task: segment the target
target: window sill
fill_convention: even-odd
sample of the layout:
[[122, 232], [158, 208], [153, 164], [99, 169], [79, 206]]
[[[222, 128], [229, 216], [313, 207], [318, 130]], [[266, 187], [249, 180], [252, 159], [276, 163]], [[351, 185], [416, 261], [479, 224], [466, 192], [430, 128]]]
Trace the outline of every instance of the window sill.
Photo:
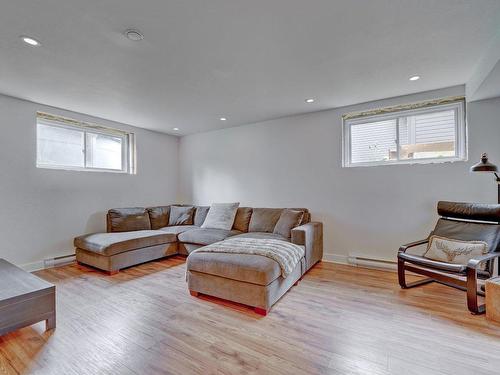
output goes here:
[[432, 159], [414, 159], [394, 161], [387, 161], [364, 163], [357, 163], [344, 165], [341, 167], [346, 168], [369, 167], [383, 166], [412, 165], [437, 164], [442, 164], [460, 162], [465, 162], [469, 159], [465, 158], [454, 158]]
[[136, 174], [126, 171], [122, 170], [91, 168], [82, 168], [76, 167], [60, 166], [46, 165], [42, 164], [38, 164], [36, 165], [37, 169], [42, 169], [59, 170], [77, 172], [94, 172], [120, 174]]

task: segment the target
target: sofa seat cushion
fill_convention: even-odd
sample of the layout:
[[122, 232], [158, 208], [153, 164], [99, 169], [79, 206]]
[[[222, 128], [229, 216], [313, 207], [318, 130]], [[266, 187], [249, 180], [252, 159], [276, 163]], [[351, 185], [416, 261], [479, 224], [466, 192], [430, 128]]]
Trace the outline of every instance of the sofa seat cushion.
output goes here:
[[235, 236], [235, 237], [246, 238], [269, 239], [275, 239], [290, 242], [290, 238], [286, 238], [279, 234], [263, 232], [249, 232], [247, 233], [243, 233]]
[[109, 256], [137, 249], [176, 242], [177, 236], [173, 234], [155, 230], [142, 230], [140, 231], [109, 233], [97, 233], [85, 235], [75, 238], [74, 243], [75, 247], [100, 254], [105, 256]]
[[176, 226], [169, 226], [161, 228], [159, 230], [166, 233], [171, 233], [177, 235], [184, 232], [195, 229], [199, 229], [199, 227], [195, 225], [180, 225]]
[[221, 241], [227, 238], [241, 233], [240, 231], [234, 230], [212, 229], [193, 229], [179, 234], [178, 238], [180, 242], [197, 244], [202, 245], [208, 245], [217, 242]]
[[263, 256], [247, 254], [208, 253], [198, 252], [194, 252], [188, 256], [187, 263], [187, 270], [221, 277], [260, 285], [267, 285], [276, 279], [281, 276], [281, 268], [277, 262], [269, 258]]

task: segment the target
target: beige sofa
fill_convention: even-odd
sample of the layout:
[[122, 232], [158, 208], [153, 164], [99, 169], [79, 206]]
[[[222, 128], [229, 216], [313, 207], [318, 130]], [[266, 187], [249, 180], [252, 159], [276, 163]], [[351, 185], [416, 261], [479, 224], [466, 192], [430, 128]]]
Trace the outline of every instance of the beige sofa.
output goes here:
[[[107, 233], [94, 233], [75, 238], [76, 256], [78, 262], [98, 268], [112, 274], [117, 273], [120, 269], [175, 254], [189, 255], [187, 261], [187, 275], [188, 287], [193, 295], [201, 293], [249, 305], [255, 307], [257, 312], [265, 315], [272, 305], [316, 263], [321, 260], [323, 252], [323, 238], [322, 223], [310, 221], [309, 211], [303, 208], [293, 209], [303, 211], [302, 222], [291, 231], [291, 238], [286, 238], [272, 232], [283, 210], [282, 208], [261, 208], [239, 207], [232, 230], [208, 229], [200, 228], [210, 208], [205, 206], [194, 206], [192, 218], [181, 225], [168, 225], [171, 206], [160, 206], [147, 208], [126, 208], [110, 210], [107, 215]], [[305, 256], [289, 276], [285, 279], [281, 276], [280, 267], [276, 261], [259, 255], [210, 253], [196, 252], [190, 255], [194, 250], [213, 243], [233, 237], [272, 238], [295, 243], [304, 247]]]

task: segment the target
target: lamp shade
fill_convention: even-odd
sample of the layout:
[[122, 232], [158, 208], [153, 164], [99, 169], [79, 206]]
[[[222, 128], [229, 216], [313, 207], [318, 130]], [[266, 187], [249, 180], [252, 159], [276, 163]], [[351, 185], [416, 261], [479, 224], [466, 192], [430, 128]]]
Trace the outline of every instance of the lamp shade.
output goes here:
[[498, 171], [498, 167], [488, 161], [488, 157], [486, 153], [481, 154], [481, 161], [474, 165], [470, 168], [471, 173], [472, 172], [496, 172]]

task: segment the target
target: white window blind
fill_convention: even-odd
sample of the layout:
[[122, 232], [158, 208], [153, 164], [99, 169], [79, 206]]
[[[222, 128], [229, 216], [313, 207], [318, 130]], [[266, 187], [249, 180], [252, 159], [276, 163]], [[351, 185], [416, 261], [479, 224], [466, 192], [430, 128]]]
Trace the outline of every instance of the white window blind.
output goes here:
[[344, 167], [407, 163], [438, 162], [461, 160], [466, 159], [466, 139], [464, 111], [464, 101], [460, 99], [442, 104], [430, 105], [419, 108], [404, 109], [392, 111], [385, 109], [379, 110], [380, 114], [370, 113], [344, 118], [343, 131], [343, 143], [344, 147], [343, 162]]
[[135, 157], [133, 144], [134, 140], [133, 134], [118, 130], [42, 113], [37, 113], [37, 167], [43, 168], [117, 172], [128, 173], [135, 173], [134, 162]]

